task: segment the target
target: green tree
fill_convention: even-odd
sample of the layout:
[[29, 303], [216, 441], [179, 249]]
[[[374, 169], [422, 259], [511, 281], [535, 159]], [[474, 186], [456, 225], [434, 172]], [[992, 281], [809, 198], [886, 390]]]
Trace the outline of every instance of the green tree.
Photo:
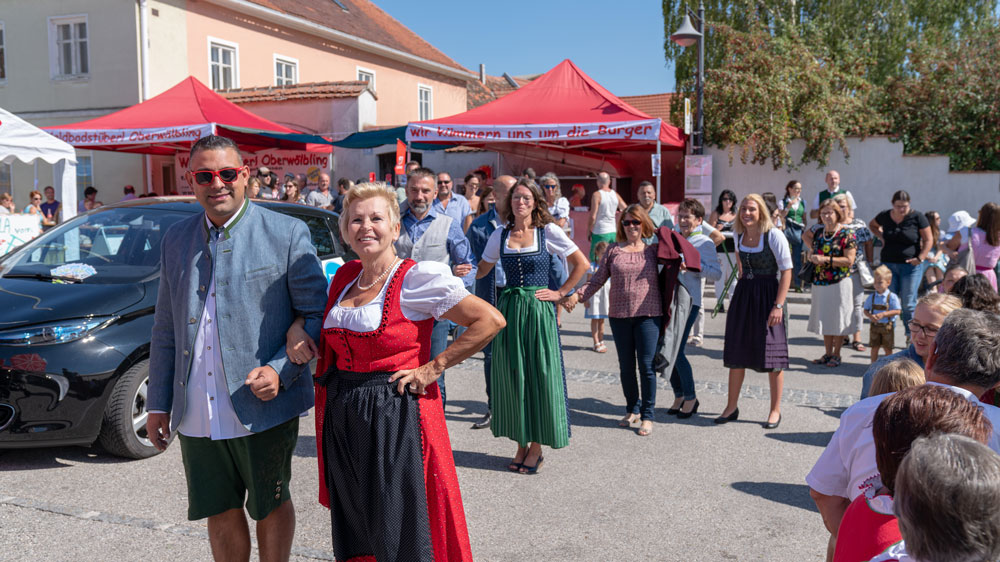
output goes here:
[[926, 41], [912, 45], [907, 74], [891, 80], [886, 89], [883, 109], [889, 120], [889, 129], [904, 143], [904, 152], [916, 154], [948, 154], [952, 170], [1000, 170], [1000, 27], [993, 21], [978, 29], [963, 33], [957, 41], [951, 34], [937, 33], [930, 35]]
[[[824, 54], [835, 64], [856, 58], [860, 54], [866, 58], [865, 77], [874, 84], [882, 86], [891, 78], [903, 73], [912, 41], [920, 42], [925, 33], [949, 33], [956, 35], [992, 18], [998, 8], [996, 0], [705, 0], [706, 22], [711, 25], [722, 24], [740, 31], [750, 31], [751, 27], [760, 25], [775, 37], [800, 36], [811, 45], [822, 45]], [[698, 0], [662, 0], [666, 61], [675, 63], [675, 82], [681, 85], [694, 77], [697, 62], [694, 49], [684, 49], [669, 41], [669, 35], [681, 25], [686, 6], [697, 9]], [[717, 68], [728, 56], [725, 43], [714, 37], [714, 31], [709, 27], [706, 45], [706, 69]]]
[[[705, 112], [706, 144], [729, 147], [731, 159], [738, 149], [741, 161], [759, 164], [770, 163], [776, 169], [783, 167], [790, 168], [809, 162], [825, 165], [828, 156], [835, 146], [847, 154], [845, 135], [865, 135], [882, 127], [879, 115], [873, 110], [875, 89], [864, 77], [864, 63], [859, 58], [850, 64], [834, 65], [828, 59], [817, 56], [805, 39], [794, 34], [773, 37], [763, 26], [752, 26], [750, 31], [743, 32], [724, 25], [715, 25], [714, 38], [726, 46], [727, 58], [707, 73], [705, 88]], [[789, 142], [802, 138], [806, 144], [801, 160], [794, 162], [788, 150]]]

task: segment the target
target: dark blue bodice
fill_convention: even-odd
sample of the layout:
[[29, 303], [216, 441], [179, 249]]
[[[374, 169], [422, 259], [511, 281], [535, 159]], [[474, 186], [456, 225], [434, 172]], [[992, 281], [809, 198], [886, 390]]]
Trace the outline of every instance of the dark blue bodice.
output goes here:
[[535, 251], [515, 254], [506, 253], [509, 230], [504, 228], [501, 235], [501, 262], [506, 278], [507, 287], [523, 287], [527, 286], [550, 287], [550, 278], [553, 271], [558, 271], [561, 267], [561, 263], [556, 256], [549, 253], [546, 248], [544, 228], [536, 228], [537, 238], [537, 247]]

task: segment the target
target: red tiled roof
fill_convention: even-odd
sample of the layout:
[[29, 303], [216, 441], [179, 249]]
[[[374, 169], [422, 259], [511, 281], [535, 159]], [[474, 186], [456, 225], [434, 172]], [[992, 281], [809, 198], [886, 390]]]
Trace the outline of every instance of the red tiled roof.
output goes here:
[[218, 93], [230, 101], [236, 103], [242, 103], [304, 99], [339, 98], [357, 97], [368, 88], [368, 83], [361, 81], [341, 81], [339, 82], [324, 82], [302, 83], [289, 86], [272, 86], [234, 89], [219, 91]]
[[[466, 69], [368, 0], [286, 0], [248, 0], [254, 3], [289, 15], [299, 17], [332, 29], [468, 73]], [[342, 10], [338, 3], [342, 4], [348, 9]]]
[[674, 93], [662, 93], [658, 94], [631, 96], [620, 96], [621, 100], [638, 110], [643, 112], [653, 117], [659, 118], [670, 124], [671, 103], [679, 95]]

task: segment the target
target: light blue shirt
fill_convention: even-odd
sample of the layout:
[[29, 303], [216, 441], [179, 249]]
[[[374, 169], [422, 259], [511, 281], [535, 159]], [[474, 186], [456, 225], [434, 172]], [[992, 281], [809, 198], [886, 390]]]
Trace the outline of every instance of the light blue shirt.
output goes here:
[[[882, 306], [888, 302], [888, 310], [901, 310], [901, 302], [898, 296], [887, 289], [884, 294], [874, 293], [869, 295], [866, 299], [863, 306], [864, 310], [873, 313], [873, 306], [877, 305]], [[890, 324], [895, 325], [896, 316], [884, 317], [876, 322], [880, 324]]]
[[464, 230], [464, 222], [466, 218], [471, 212], [471, 207], [467, 199], [462, 195], [453, 192], [446, 208], [440, 199], [435, 198], [431, 207], [439, 213], [445, 214], [453, 218], [460, 228]]
[[[472, 271], [462, 278], [466, 286], [472, 285], [475, 281], [477, 270], [477, 263], [471, 251], [469, 242], [463, 232], [461, 223], [454, 219], [450, 226], [447, 238], [447, 249], [453, 265], [472, 264]], [[408, 205], [400, 220], [403, 227], [414, 244], [420, 239], [440, 212], [432, 205], [424, 217], [418, 221]]]

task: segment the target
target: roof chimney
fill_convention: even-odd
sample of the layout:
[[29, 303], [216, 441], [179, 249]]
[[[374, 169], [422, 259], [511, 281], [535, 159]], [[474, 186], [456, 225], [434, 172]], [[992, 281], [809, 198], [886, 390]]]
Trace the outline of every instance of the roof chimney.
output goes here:
[[486, 77], [485, 64], [481, 63], [480, 62], [479, 69], [479, 80], [484, 86], [486, 83]]

